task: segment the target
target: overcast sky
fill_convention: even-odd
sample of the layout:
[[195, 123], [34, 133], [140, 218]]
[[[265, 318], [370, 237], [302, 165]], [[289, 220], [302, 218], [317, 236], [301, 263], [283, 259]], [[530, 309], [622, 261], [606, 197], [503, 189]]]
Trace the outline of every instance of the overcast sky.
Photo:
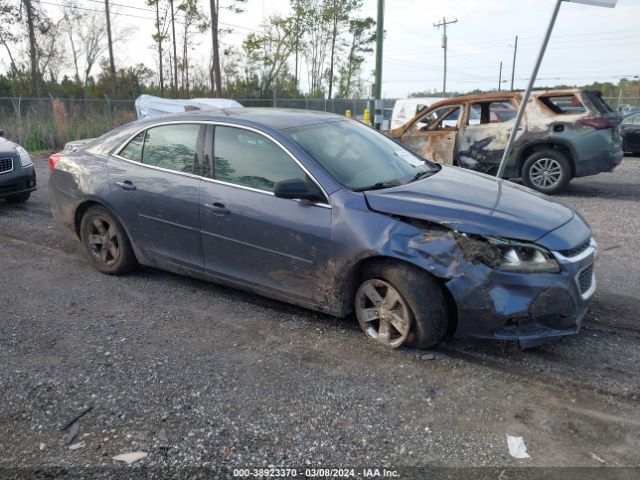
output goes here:
[[[434, 28], [433, 23], [458, 19], [457, 23], [448, 26], [448, 91], [462, 91], [497, 88], [500, 62], [503, 61], [503, 89], [510, 86], [514, 38], [519, 35], [518, 52], [515, 73], [515, 88], [525, 87], [556, 0], [386, 0], [383, 81], [383, 97], [405, 97], [411, 92], [442, 89], [443, 51], [441, 47], [442, 29]], [[536, 85], [583, 84], [597, 80], [617, 83], [621, 76], [631, 77], [640, 74], [640, 0], [619, 0], [615, 9], [563, 3]], [[111, 0], [117, 14], [113, 19], [134, 26], [136, 32], [116, 50], [116, 58], [118, 66], [127, 66], [142, 62], [151, 67], [156, 66], [152, 46], [153, 12], [148, 10], [144, 0]], [[289, 13], [289, 0], [249, 0], [246, 12], [238, 15], [225, 12], [221, 13], [221, 22], [235, 26], [233, 33], [224, 37], [223, 43], [239, 45], [246, 34], [258, 28], [264, 16]], [[204, 57], [210, 53], [210, 36], [208, 32], [201, 36], [200, 46], [195, 55], [208, 64]], [[365, 0], [361, 15], [376, 17], [377, 0]], [[363, 78], [371, 81], [375, 58], [372, 53], [363, 71]], [[79, 5], [101, 10], [100, 0], [79, 0]], [[57, 0], [43, 0], [43, 6], [55, 15]], [[304, 90], [306, 73], [303, 69], [301, 74]], [[208, 10], [208, 1], [201, 0], [203, 7]]]

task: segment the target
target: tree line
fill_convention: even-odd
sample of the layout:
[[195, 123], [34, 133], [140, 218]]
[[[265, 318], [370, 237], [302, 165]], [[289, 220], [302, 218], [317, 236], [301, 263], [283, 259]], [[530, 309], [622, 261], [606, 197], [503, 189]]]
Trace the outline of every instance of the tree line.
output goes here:
[[[118, 65], [116, 55], [135, 31], [122, 18], [139, 16], [114, 10], [125, 6], [106, 0], [92, 0], [91, 4], [77, 0], [61, 0], [58, 7], [45, 10], [44, 5], [54, 5], [38, 0], [1, 0], [0, 5], [0, 50], [7, 52], [6, 73], [0, 74], [0, 96], [80, 98], [134, 98], [144, 92], [173, 98], [207, 96], [242, 98], [298, 97], [355, 98], [368, 96], [368, 82], [364, 78], [363, 65], [375, 42], [375, 20], [361, 15], [363, 0], [290, 0], [290, 15], [270, 15], [255, 29], [251, 28], [239, 46], [227, 40], [232, 27], [224, 21], [230, 13], [243, 14], [247, 8], [247, 0], [145, 0], [146, 7], [133, 10], [155, 24], [148, 48], [152, 49], [153, 64]], [[210, 54], [204, 59], [193, 57], [199, 45], [210, 45]]]

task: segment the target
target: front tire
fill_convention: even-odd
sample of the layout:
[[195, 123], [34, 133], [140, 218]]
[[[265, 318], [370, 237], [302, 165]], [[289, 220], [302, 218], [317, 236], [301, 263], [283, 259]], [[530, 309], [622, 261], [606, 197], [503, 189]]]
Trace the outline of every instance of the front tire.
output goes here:
[[86, 211], [82, 218], [80, 228], [81, 239], [84, 247], [95, 267], [101, 272], [114, 275], [119, 275], [127, 273], [134, 269], [137, 263], [129, 240], [120, 222], [105, 208], [98, 206], [93, 206]]
[[448, 314], [445, 299], [440, 286], [432, 276], [416, 267], [391, 261], [380, 261], [365, 266], [360, 285], [355, 296], [355, 312], [361, 327], [367, 336], [390, 348], [396, 348], [405, 345], [416, 348], [428, 348], [438, 343], [445, 335], [448, 323]]
[[30, 198], [31, 192], [26, 192], [17, 195], [11, 196], [6, 198], [7, 203], [14, 204], [24, 203], [25, 202]]
[[550, 195], [558, 193], [566, 189], [572, 177], [571, 165], [566, 156], [555, 150], [548, 149], [533, 153], [526, 160], [523, 166], [522, 175], [522, 179], [526, 186], [545, 194]]

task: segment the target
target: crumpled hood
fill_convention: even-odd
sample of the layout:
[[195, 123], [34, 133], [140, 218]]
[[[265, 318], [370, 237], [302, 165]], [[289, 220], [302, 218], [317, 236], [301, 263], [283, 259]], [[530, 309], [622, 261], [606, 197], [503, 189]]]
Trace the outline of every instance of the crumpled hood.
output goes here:
[[[488, 235], [533, 242], [574, 219], [588, 228], [584, 222], [569, 208], [545, 196], [510, 182], [497, 182], [493, 177], [455, 167], [443, 167], [439, 172], [422, 180], [389, 189], [366, 191], [365, 196], [371, 209], [383, 213], [425, 220], [444, 225], [465, 233]], [[570, 243], [577, 243], [578, 239], [568, 239]]]

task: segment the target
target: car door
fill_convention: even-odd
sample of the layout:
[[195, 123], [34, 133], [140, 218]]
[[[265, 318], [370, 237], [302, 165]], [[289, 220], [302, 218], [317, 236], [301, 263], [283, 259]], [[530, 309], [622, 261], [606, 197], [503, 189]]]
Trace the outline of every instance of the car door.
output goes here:
[[[517, 116], [517, 107], [512, 100], [506, 98], [482, 101], [470, 102], [468, 108], [467, 120], [461, 125], [458, 146], [456, 156], [456, 165], [491, 174], [496, 174], [499, 165]], [[525, 128], [524, 118], [518, 133], [517, 139]]]
[[152, 127], [138, 134], [121, 150], [110, 158], [108, 170], [109, 174], [112, 203], [140, 249], [155, 263], [162, 263], [174, 269], [179, 268], [202, 271], [205, 266], [200, 237], [199, 196], [201, 162], [206, 126], [194, 123], [176, 123]]
[[401, 143], [422, 157], [436, 162], [451, 165], [453, 162], [459, 125], [463, 110], [463, 104], [454, 104], [428, 110], [405, 130], [399, 139]]
[[281, 145], [258, 131], [236, 126], [215, 125], [210, 136], [213, 150], [211, 166], [205, 174], [210, 179], [203, 179], [200, 197], [201, 227], [206, 271], [213, 276], [222, 276], [240, 283], [279, 292], [289, 297], [297, 297], [317, 303], [322, 301], [322, 277], [319, 271], [329, 260], [331, 251], [331, 208], [328, 202], [312, 203], [276, 197], [273, 192], [276, 182], [296, 178], [311, 181], [307, 173]]
[[640, 114], [635, 114], [623, 120], [620, 129], [621, 134], [624, 140], [624, 147], [626, 151], [633, 152], [640, 152]]

